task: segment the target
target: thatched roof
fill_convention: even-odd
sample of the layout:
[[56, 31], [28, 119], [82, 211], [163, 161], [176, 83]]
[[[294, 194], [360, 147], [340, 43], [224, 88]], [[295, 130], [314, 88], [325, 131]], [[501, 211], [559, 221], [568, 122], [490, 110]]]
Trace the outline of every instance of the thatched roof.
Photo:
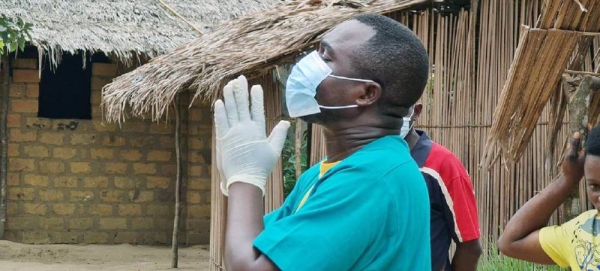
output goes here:
[[137, 56], [153, 57], [173, 50], [178, 46], [200, 36], [198, 32], [168, 9], [161, 1], [174, 10], [200, 30], [204, 30], [246, 13], [267, 9], [280, 4], [282, 0], [125, 0], [1, 0], [0, 5], [0, 13], [12, 18], [19, 17], [30, 23], [34, 24], [32, 32], [33, 44], [57, 56], [64, 51], [72, 52], [81, 49], [102, 52], [115, 55], [123, 60], [130, 60]]
[[224, 81], [242, 73], [251, 78], [264, 74], [275, 66], [291, 61], [302, 51], [313, 45], [331, 27], [360, 13], [373, 12], [383, 14], [406, 9], [431, 0], [331, 0], [327, 1], [310, 0], [291, 2], [263, 12], [241, 16], [221, 26], [216, 30], [180, 47], [173, 52], [160, 56], [131, 72], [121, 76], [103, 89], [103, 106], [108, 121], [123, 121], [126, 116], [151, 116], [155, 120], [162, 116], [177, 93], [190, 88], [195, 91], [195, 98], [199, 97], [204, 101], [213, 101], [219, 94]]
[[589, 52], [591, 37], [585, 37], [586, 32], [600, 32], [600, 1], [573, 1], [551, 0], [545, 2], [541, 16], [534, 28], [525, 30], [521, 38], [497, 107], [494, 113], [493, 121], [482, 162], [484, 166], [489, 166], [495, 162], [497, 157], [502, 155], [506, 162], [517, 162], [528, 145], [545, 107], [553, 96], [560, 98], [562, 105], [552, 105], [553, 117], [549, 126], [548, 139], [549, 152], [554, 149], [558, 133], [561, 127], [567, 100], [559, 96], [564, 95], [559, 83], [563, 72], [567, 69], [581, 69], [584, 57], [589, 57]]

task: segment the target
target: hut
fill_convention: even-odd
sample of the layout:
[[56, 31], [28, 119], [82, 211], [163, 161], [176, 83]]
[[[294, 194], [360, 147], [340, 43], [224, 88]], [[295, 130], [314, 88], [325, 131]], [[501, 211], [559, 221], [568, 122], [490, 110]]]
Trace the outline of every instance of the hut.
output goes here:
[[[0, 239], [26, 243], [93, 243], [170, 244], [173, 226], [175, 179], [177, 170], [173, 122], [155, 124], [151, 121], [140, 119], [121, 126], [103, 121], [100, 106], [101, 88], [115, 77], [145, 63], [150, 59], [200, 37], [214, 26], [243, 14], [270, 8], [279, 4], [280, 0], [188, 1], [160, 0], [155, 1], [13, 0], [2, 0], [0, 4], [0, 14], [9, 18], [20, 18], [34, 25], [31, 34], [32, 38], [25, 51], [3, 57], [0, 81], [2, 117], [0, 123], [1, 152]], [[208, 112], [198, 108], [186, 112], [189, 122], [195, 124], [195, 131], [187, 130], [187, 122], [180, 126], [185, 133], [193, 134], [195, 138], [181, 142], [190, 155], [189, 160], [194, 166], [181, 165], [191, 174], [184, 176], [189, 193], [185, 196], [187, 205], [182, 207], [181, 227], [185, 233], [178, 239], [187, 245], [208, 243], [210, 208], [209, 202], [210, 188], [208, 165], [210, 158], [210, 133], [198, 128], [211, 126]]]
[[[304, 52], [311, 49], [327, 29], [359, 13], [377, 12], [397, 20], [410, 27], [424, 42], [430, 57], [431, 77], [430, 82], [421, 100], [425, 107], [417, 126], [428, 131], [433, 139], [446, 146], [462, 160], [472, 177], [478, 202], [481, 229], [484, 246], [489, 247], [488, 240], [496, 240], [501, 229], [516, 209], [552, 179], [543, 165], [544, 152], [542, 148], [547, 125], [542, 121], [537, 124], [534, 135], [540, 139], [522, 150], [523, 158], [520, 163], [511, 165], [498, 163], [484, 169], [480, 167], [487, 138], [491, 131], [495, 107], [499, 102], [513, 60], [517, 54], [520, 39], [527, 30], [522, 25], [532, 26], [545, 14], [585, 18], [594, 18], [570, 7], [575, 1], [544, 1], [540, 0], [528, 1], [411, 1], [407, 0], [343, 1], [296, 1], [260, 13], [260, 16], [242, 16], [229, 22], [219, 29], [154, 60], [129, 73], [122, 75], [103, 89], [103, 101], [108, 120], [115, 122], [124, 121], [130, 116], [152, 115], [154, 119], [162, 118], [168, 105], [178, 93], [192, 92], [191, 108], [202, 102], [211, 103], [219, 95], [223, 83], [241, 73], [264, 85], [267, 104], [267, 114], [271, 127], [286, 115], [281, 110], [281, 85], [285, 78], [280, 71]], [[213, 186], [212, 202], [211, 253], [213, 271], [222, 268], [222, 216], [226, 202], [215, 185], [218, 181], [218, 174], [211, 174]], [[324, 145], [319, 126], [309, 128], [309, 154], [311, 165], [323, 157]], [[265, 206], [267, 212], [281, 203], [280, 173], [276, 170], [270, 183]], [[519, 185], [516, 177], [534, 179], [538, 181]], [[589, 10], [595, 5], [596, 1], [580, 1]], [[592, 58], [586, 54], [587, 63], [592, 63]], [[596, 39], [592, 46], [599, 46]]]

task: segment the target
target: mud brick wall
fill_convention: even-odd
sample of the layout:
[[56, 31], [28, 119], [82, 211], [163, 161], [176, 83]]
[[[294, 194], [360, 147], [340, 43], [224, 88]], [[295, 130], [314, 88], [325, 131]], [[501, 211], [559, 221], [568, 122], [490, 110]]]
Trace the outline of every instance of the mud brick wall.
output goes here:
[[[158, 124], [147, 120], [131, 119], [121, 125], [104, 123], [99, 106], [101, 99], [101, 88], [119, 74], [117, 64], [94, 63], [92, 67], [92, 120], [65, 120], [38, 118], [39, 76], [36, 59], [15, 59], [12, 64], [12, 79], [10, 85], [10, 105], [8, 117], [9, 137], [8, 200], [6, 230], [6, 239], [24, 243], [93, 243], [170, 244], [172, 235], [176, 165], [174, 143], [174, 119]], [[204, 107], [195, 106], [188, 111], [188, 106], [181, 106], [186, 112], [183, 126], [184, 196], [181, 242], [189, 244], [208, 243], [210, 211], [210, 151], [211, 119], [209, 110]]]

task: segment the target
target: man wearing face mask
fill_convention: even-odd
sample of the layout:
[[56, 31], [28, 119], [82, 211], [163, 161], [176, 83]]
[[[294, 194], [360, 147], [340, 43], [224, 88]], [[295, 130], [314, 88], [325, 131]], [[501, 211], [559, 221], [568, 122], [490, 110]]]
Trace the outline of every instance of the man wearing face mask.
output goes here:
[[408, 110], [422, 95], [428, 76], [428, 56], [422, 43], [408, 28], [389, 18], [373, 14], [365, 14], [340, 24], [324, 35], [317, 50], [304, 57], [294, 66], [286, 85], [286, 102], [290, 115], [322, 126], [326, 139], [327, 158], [304, 172], [281, 207], [263, 218], [263, 199], [265, 184], [280, 154], [289, 124], [282, 120], [267, 137], [265, 132], [262, 88], [253, 85], [250, 96], [251, 108], [248, 101], [247, 80], [242, 76], [224, 87], [224, 100], [215, 102], [215, 122], [217, 138], [217, 165], [222, 178], [221, 190], [228, 196], [228, 210], [225, 243], [225, 266], [229, 270], [431, 270], [429, 234], [429, 205], [427, 188], [416, 163], [411, 157], [408, 145], [398, 134]]
[[[414, 129], [413, 125], [421, 114], [422, 104], [417, 102], [410, 110], [409, 117], [404, 118], [401, 135], [407, 141], [411, 151], [411, 155], [420, 168], [428, 188], [431, 208], [431, 240], [432, 270], [448, 270], [473, 271], [477, 270], [477, 263], [482, 251], [481, 245], [479, 240], [480, 234], [476, 201], [472, 183], [468, 173], [458, 158], [451, 152], [443, 146], [431, 140], [425, 131]], [[456, 243], [456, 249], [452, 260], [448, 259], [450, 245], [452, 240]]]

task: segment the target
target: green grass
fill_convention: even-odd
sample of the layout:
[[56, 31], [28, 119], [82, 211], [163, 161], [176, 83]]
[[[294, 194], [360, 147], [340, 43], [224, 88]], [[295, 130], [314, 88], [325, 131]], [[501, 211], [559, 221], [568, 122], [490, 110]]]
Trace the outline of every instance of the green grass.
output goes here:
[[489, 252], [483, 255], [479, 262], [477, 271], [539, 271], [543, 270], [548, 271], [561, 271], [568, 270], [555, 266], [550, 266], [530, 263], [503, 256], [500, 256], [496, 248], [494, 246]]

